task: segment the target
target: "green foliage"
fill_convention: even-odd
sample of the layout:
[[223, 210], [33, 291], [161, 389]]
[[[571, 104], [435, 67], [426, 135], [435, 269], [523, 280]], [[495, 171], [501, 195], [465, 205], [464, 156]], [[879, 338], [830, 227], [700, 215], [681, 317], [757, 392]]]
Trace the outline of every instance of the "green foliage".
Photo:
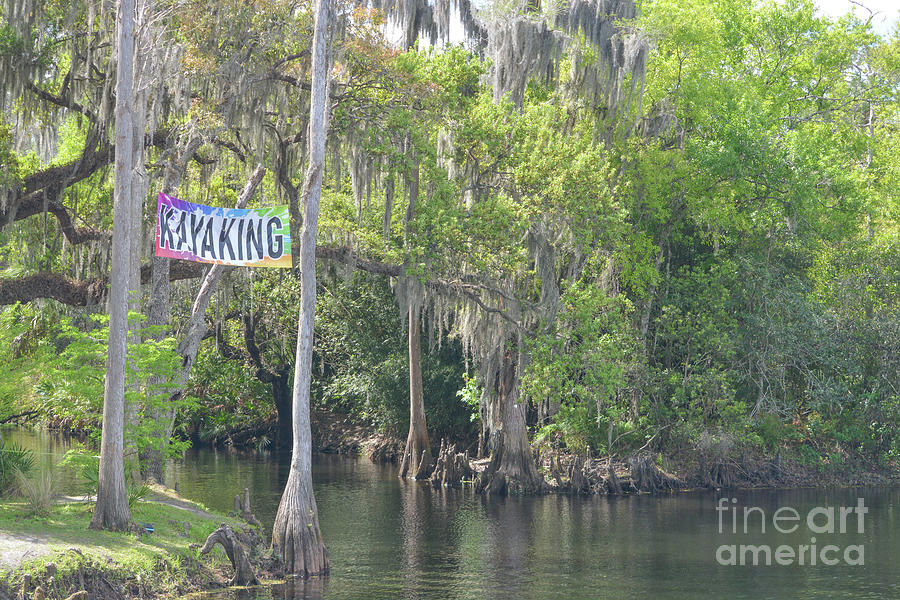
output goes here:
[[12, 491], [17, 484], [17, 478], [21, 476], [27, 477], [35, 468], [35, 462], [33, 453], [30, 449], [25, 449], [13, 443], [3, 441], [2, 436], [0, 436], [0, 495], [5, 495]]
[[397, 59], [398, 69], [413, 76], [416, 81], [438, 89], [439, 93], [431, 99], [440, 109], [451, 113], [465, 108], [471, 104], [481, 88], [480, 79], [486, 71], [485, 66], [475, 55], [460, 46], [452, 46], [439, 51], [429, 49], [425, 51], [412, 51], [399, 55]]
[[267, 387], [253, 376], [251, 369], [245, 365], [234, 361], [223, 360], [213, 347], [200, 347], [186, 391], [185, 404], [176, 431], [185, 437], [195, 436], [203, 441], [210, 442], [227, 437], [229, 432], [245, 428], [253, 424], [271, 419], [274, 412]]
[[147, 484], [136, 484], [130, 481], [127, 490], [127, 495], [129, 508], [133, 510], [139, 502], [143, 501], [147, 497], [151, 490]]
[[464, 375], [464, 386], [457, 391], [457, 396], [470, 411], [470, 421], [474, 422], [479, 418], [479, 414], [480, 401], [483, 393], [481, 388], [477, 382], [477, 377], [468, 375], [466, 372]]
[[[69, 319], [63, 319], [54, 327], [52, 340], [59, 353], [45, 361], [53, 369], [43, 376], [35, 387], [37, 405], [43, 413], [66, 419], [74, 426], [92, 430], [95, 437], [99, 437], [99, 429], [92, 426], [100, 420], [102, 411], [108, 338], [107, 315], [92, 315], [79, 324]], [[139, 415], [153, 413], [154, 409], [161, 407], [180, 409], [190, 406], [190, 400], [178, 400], [173, 408], [166, 390], [171, 388], [180, 371], [180, 358], [175, 350], [175, 338], [156, 340], [149, 336], [158, 333], [154, 327], [136, 328], [136, 334], [141, 341], [128, 344], [129, 359], [126, 377], [126, 402], [137, 405]], [[136, 423], [128, 423], [125, 433], [135, 444], [139, 452], [149, 446], [156, 446], [157, 426], [152, 420], [140, 418]], [[173, 457], [182, 453], [189, 443], [180, 439], [172, 439], [166, 449]], [[148, 373], [160, 377], [160, 382], [152, 385], [147, 383]], [[141, 323], [142, 316], [135, 313], [129, 316], [131, 323]]]
[[606, 430], [598, 425], [596, 406], [591, 403], [584, 403], [576, 404], [564, 403], [560, 407], [552, 422], [542, 427], [535, 435], [535, 442], [540, 445], [551, 444], [557, 437], [568, 450], [577, 453], [583, 453], [589, 450], [600, 453], [606, 452]]
[[95, 496], [98, 488], [99, 474], [99, 456], [96, 452], [92, 451], [83, 444], [78, 442], [73, 442], [62, 459], [57, 466], [73, 470], [78, 476], [83, 485], [83, 492], [85, 496]]
[[[408, 348], [406, 335], [395, 300], [385, 281], [358, 274], [346, 282], [327, 280], [323, 282], [317, 307], [315, 359], [321, 367], [314, 372], [314, 390], [316, 403], [321, 407], [348, 413], [360, 420], [399, 434], [406, 430], [409, 420]], [[463, 387], [463, 371], [459, 343], [444, 339], [440, 348], [423, 348], [422, 363], [424, 399], [428, 425], [436, 438], [444, 436], [464, 437], [472, 433], [472, 405], [461, 402], [457, 392]]]
[[[856, 18], [827, 19], [808, 1], [656, 0], [642, 4], [636, 27], [651, 40], [642, 97], [631, 96], [618, 124], [570, 87], [579, 62], [596, 64], [602, 55], [579, 35], [555, 71], [563, 85], [531, 80], [521, 106], [495, 101], [485, 82], [490, 64], [460, 47], [399, 52], [386, 45], [379, 11], [355, 8], [335, 69], [334, 108], [319, 233], [323, 245], [345, 245], [363, 258], [399, 266], [430, 285], [425, 321], [423, 367], [427, 420], [435, 435], [473, 436], [481, 396], [457, 337], [465, 337], [459, 309], [474, 310], [473, 295], [514, 313], [528, 341], [522, 397], [541, 407], [536, 439], [580, 452], [622, 453], [654, 439], [652, 450], [699, 451], [720, 455], [747, 449], [769, 453], [791, 448], [804, 458], [838, 466], [857, 453], [894, 466], [900, 458], [900, 253], [900, 169], [899, 46]], [[206, 0], [179, 7], [161, 34], [179, 48], [192, 106], [182, 109], [162, 98], [171, 140], [186, 130], [218, 133], [188, 169], [182, 194], [208, 204], [232, 204], [241, 183], [217, 153], [228, 145], [276, 164], [293, 186], [301, 184], [292, 147], [302, 137], [311, 14], [291, 3], [217, 3]], [[294, 273], [259, 270], [249, 277], [235, 276], [216, 300], [216, 339], [203, 344], [179, 410], [178, 435], [212, 441], [274, 421], [269, 375], [287, 376], [293, 366], [299, 282]], [[350, 273], [330, 262], [320, 267], [313, 382], [314, 405], [401, 434], [408, 417], [408, 360], [404, 319], [386, 277]], [[0, 384], [0, 419], [34, 405], [72, 429], [98, 430], [106, 354], [104, 322], [50, 302], [0, 310], [0, 347], [5, 368]], [[103, 39], [100, 30], [73, 36], [56, 3], [49, 3], [33, 15], [41, 36], [0, 23], [0, 56], [21, 57], [41, 71], [33, 85], [97, 111], [88, 80], [64, 79], [68, 73], [94, 72], [69, 63], [102, 50], [68, 46]], [[84, 111], [49, 107], [31, 97], [11, 100], [10, 122], [55, 127], [57, 156], [17, 153], [22, 133], [0, 121], [0, 194], [46, 166], [76, 161], [92, 138]], [[0, 231], [0, 260], [6, 280], [46, 269], [83, 279], [106, 276], [103, 250], [65, 242], [50, 219], [33, 216]], [[130, 346], [129, 401], [152, 413], [179, 366], [172, 338]], [[102, 170], [56, 194], [77, 226], [110, 227], [111, 177]], [[240, 123], [223, 121], [221, 92], [237, 71], [265, 77]], [[146, 422], [128, 432], [143, 447], [159, 433]], [[530, 16], [552, 24], [561, 4], [550, 1]], [[175, 293], [175, 323], [190, 311], [189, 295]], [[73, 453], [67, 465], [96, 472], [91, 456]], [[265, 206], [282, 190], [268, 177], [261, 188]], [[148, 372], [168, 380], [155, 389], [145, 383]], [[519, 9], [501, 1], [494, 16]], [[413, 182], [418, 186], [417, 203], [408, 211]]]

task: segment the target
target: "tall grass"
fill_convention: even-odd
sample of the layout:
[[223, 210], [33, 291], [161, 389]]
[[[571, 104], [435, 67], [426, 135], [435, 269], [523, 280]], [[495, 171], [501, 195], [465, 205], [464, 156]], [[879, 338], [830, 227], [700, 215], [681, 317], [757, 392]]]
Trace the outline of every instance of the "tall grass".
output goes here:
[[25, 499], [26, 505], [30, 513], [35, 516], [48, 516], [53, 505], [53, 498], [55, 491], [55, 482], [52, 471], [48, 469], [42, 469], [34, 477], [30, 477], [19, 470], [14, 471], [14, 485], [16, 493]]

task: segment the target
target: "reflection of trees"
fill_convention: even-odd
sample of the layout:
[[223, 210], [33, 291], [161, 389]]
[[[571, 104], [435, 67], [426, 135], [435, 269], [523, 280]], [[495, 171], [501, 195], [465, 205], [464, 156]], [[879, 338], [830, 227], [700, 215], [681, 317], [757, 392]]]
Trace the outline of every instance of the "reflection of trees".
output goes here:
[[484, 558], [486, 575], [485, 598], [495, 598], [504, 600], [517, 597], [527, 597], [527, 579], [532, 570], [530, 566], [535, 538], [534, 513], [535, 502], [533, 498], [509, 497], [500, 498], [491, 496], [482, 498], [484, 512], [488, 519]]
[[472, 591], [464, 584], [467, 575], [461, 550], [468, 532], [452, 525], [459, 523], [460, 513], [471, 509], [462, 505], [459, 490], [439, 488], [435, 489], [426, 483], [409, 481], [400, 483], [401, 504], [400, 531], [402, 538], [402, 554], [400, 572], [402, 580], [402, 591], [400, 597], [410, 600], [439, 593], [441, 598], [466, 597]]
[[426, 534], [429, 508], [427, 502], [425, 487], [422, 482], [409, 481], [401, 484], [401, 520], [400, 524], [403, 548], [402, 555], [401, 574], [403, 583], [402, 598], [413, 599], [420, 597], [421, 586], [419, 576], [423, 571], [426, 560], [425, 554], [427, 545]]
[[[273, 599], [278, 600], [321, 600], [325, 598], [329, 581], [327, 577], [312, 577], [308, 579], [298, 578], [293, 578], [281, 583], [273, 585], [271, 589]], [[246, 597], [240, 592], [235, 596], [236, 600], [256, 600], [257, 596], [257, 590], [251, 589], [241, 591], [246, 594]]]

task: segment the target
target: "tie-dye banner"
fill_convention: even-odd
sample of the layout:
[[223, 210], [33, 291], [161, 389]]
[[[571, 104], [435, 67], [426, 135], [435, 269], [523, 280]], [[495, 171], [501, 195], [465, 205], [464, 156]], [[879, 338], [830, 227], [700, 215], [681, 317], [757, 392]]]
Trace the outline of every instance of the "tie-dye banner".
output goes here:
[[210, 207], [192, 203], [160, 193], [158, 199], [156, 239], [156, 256], [236, 266], [267, 267], [281, 267], [288, 268], [292, 267], [290, 225], [287, 205], [256, 209], [235, 209]]

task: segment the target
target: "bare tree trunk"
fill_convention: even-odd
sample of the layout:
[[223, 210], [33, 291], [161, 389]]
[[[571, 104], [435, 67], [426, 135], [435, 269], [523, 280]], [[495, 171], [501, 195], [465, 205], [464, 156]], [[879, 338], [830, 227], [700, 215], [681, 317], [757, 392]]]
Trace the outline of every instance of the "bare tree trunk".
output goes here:
[[[170, 258], [153, 256], [151, 260], [151, 286], [147, 312], [147, 326], [167, 327], [171, 316]], [[174, 422], [174, 412], [171, 408], [154, 403], [148, 412], [149, 419], [156, 424], [155, 436], [158, 440], [154, 447], [145, 448], [141, 457], [145, 477], [154, 479], [159, 482], [163, 482], [163, 459]], [[188, 138], [183, 148], [173, 149], [167, 162], [162, 192], [168, 195], [174, 194], [180, 184], [187, 163], [203, 142], [199, 136], [193, 135]], [[155, 389], [165, 383], [163, 377], [156, 375], [150, 375], [148, 382], [150, 393], [159, 398], [169, 398], [177, 390]], [[160, 341], [166, 334], [163, 330], [154, 337]]]
[[[426, 423], [421, 367], [421, 334], [420, 315], [422, 300], [419, 283], [409, 279], [405, 281], [408, 306], [408, 339], [410, 419], [408, 436], [401, 463], [399, 475], [402, 479], [408, 476], [417, 479], [425, 479], [429, 477], [433, 468], [433, 460]], [[419, 192], [419, 164], [417, 159], [413, 158], [411, 171], [407, 176], [408, 204], [404, 222], [404, 244], [408, 239], [410, 222], [414, 219], [417, 208]]]
[[304, 578], [329, 572], [330, 564], [318, 523], [318, 513], [312, 484], [310, 408], [309, 404], [312, 360], [314, 316], [316, 296], [315, 250], [328, 121], [327, 103], [329, 0], [316, 0], [312, 60], [312, 72], [309, 133], [309, 149], [310, 161], [303, 190], [304, 210], [300, 252], [301, 300], [293, 389], [293, 439], [292, 458], [288, 480], [277, 512], [272, 535], [273, 551], [282, 559], [285, 573]]
[[500, 429], [492, 432], [490, 441], [491, 461], [481, 476], [478, 486], [479, 491], [503, 495], [510, 492], [537, 493], [544, 489], [543, 479], [539, 473], [528, 441], [525, 414], [526, 405], [519, 400], [517, 362], [520, 358], [515, 348], [505, 348], [496, 393], [500, 406]]
[[[138, 5], [136, 11], [139, 20], [135, 23], [138, 31], [135, 35], [136, 56], [133, 62], [132, 101], [132, 127], [133, 169], [131, 179], [132, 212], [130, 226], [129, 311], [137, 313], [141, 311], [141, 277], [140, 273], [142, 230], [143, 204], [147, 191], [147, 176], [144, 166], [144, 139], [146, 124], [147, 91], [144, 82], [146, 75], [147, 63], [140, 51], [140, 31], [146, 17], [146, 1], [137, 0]], [[134, 373], [128, 386], [131, 398], [126, 397], [125, 412], [125, 441], [124, 456], [127, 472], [132, 482], [139, 482], [141, 478], [138, 449], [135, 428], [139, 425], [140, 413], [140, 383]], [[134, 347], [141, 342], [140, 322], [131, 322], [129, 326], [128, 345]]]
[[126, 530], [130, 526], [131, 517], [126, 490], [123, 452], [127, 321], [130, 245], [128, 234], [134, 203], [131, 197], [133, 160], [132, 100], [134, 33], [133, 28], [134, 0], [119, 0], [117, 15], [117, 43], [118, 49], [116, 107], [116, 133], [113, 234], [109, 300], [109, 339], [103, 415], [97, 500], [90, 526], [94, 529]]
[[433, 467], [433, 463], [426, 423], [421, 367], [421, 337], [420, 310], [415, 302], [410, 302], [408, 317], [409, 384], [410, 404], [410, 420], [409, 431], [401, 463], [399, 476], [404, 479], [408, 475], [415, 479], [424, 479], [429, 477]]

